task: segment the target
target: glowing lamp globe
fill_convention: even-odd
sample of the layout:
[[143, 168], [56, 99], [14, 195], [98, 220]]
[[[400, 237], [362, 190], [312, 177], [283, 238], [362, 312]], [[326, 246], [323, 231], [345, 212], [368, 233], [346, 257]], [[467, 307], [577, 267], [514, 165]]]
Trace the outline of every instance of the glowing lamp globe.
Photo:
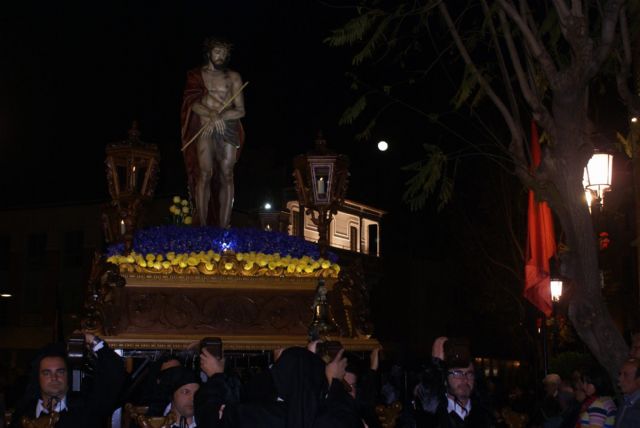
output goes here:
[[553, 302], [559, 302], [560, 299], [562, 295], [563, 281], [558, 279], [553, 279], [550, 281], [550, 285], [551, 297]]

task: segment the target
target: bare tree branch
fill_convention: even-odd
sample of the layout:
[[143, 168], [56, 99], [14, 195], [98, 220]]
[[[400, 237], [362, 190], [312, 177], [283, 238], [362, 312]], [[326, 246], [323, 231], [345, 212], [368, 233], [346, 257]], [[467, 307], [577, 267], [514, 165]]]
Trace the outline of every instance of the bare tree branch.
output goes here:
[[491, 86], [482, 75], [477, 68], [464, 45], [458, 32], [452, 20], [447, 7], [444, 2], [439, 2], [439, 9], [462, 57], [467, 65], [472, 71], [477, 78], [480, 85], [482, 87], [501, 113], [513, 137], [522, 137], [522, 132], [520, 126], [515, 121], [513, 117], [504, 103], [493, 90]]
[[553, 132], [554, 126], [553, 120], [547, 108], [546, 108], [537, 94], [533, 92], [532, 88], [529, 84], [513, 39], [504, 11], [500, 10], [499, 15], [505, 39], [511, 60], [524, 98], [531, 108], [536, 119], [542, 126], [550, 132]]
[[572, 0], [571, 13], [574, 16], [578, 17], [582, 17], [583, 15], [583, 11], [582, 4], [581, 0]]
[[475, 65], [461, 39], [444, 2], [439, 2], [439, 8], [440, 12], [455, 42], [459, 52], [466, 64], [472, 71], [477, 78], [479, 84], [500, 112], [510, 131], [512, 137], [509, 146], [509, 150], [515, 169], [515, 173], [524, 184], [531, 188], [538, 187], [536, 179], [529, 172], [527, 164], [527, 159], [525, 147], [525, 136], [520, 123], [516, 123], [513, 117], [504, 103], [497, 95], [491, 86], [482, 75]]
[[623, 62], [625, 66], [631, 67], [632, 61], [632, 52], [631, 47], [630, 36], [626, 14], [626, 7], [622, 7], [619, 14], [620, 26], [621, 37], [623, 48]]
[[629, 83], [632, 73], [632, 54], [630, 36], [626, 14], [626, 10], [623, 6], [620, 11], [620, 32], [623, 46], [622, 53], [622, 58], [619, 56], [620, 67], [616, 75], [617, 90], [623, 102], [627, 107], [631, 116], [638, 116], [640, 113], [640, 98], [634, 95], [629, 87]]
[[550, 55], [536, 35], [532, 31], [518, 12], [511, 4], [504, 0], [498, 0], [498, 2], [502, 8], [516, 24], [522, 33], [526, 41], [530, 48], [535, 59], [538, 60], [547, 78], [550, 82], [554, 82], [558, 73], [555, 65]]
[[536, 24], [532, 14], [530, 8], [529, 8], [526, 0], [519, 0], [520, 10], [520, 14], [524, 17], [525, 21], [530, 28], [535, 28]]
[[[568, 19], [570, 15], [570, 12], [563, 0], [553, 0], [553, 4], [557, 12], [559, 19], [560, 22], [563, 28], [564, 28], [566, 28]], [[563, 33], [564, 33], [564, 29], [563, 29]]]
[[500, 72], [502, 76], [505, 89], [514, 119], [520, 124], [520, 117], [519, 110], [513, 88], [511, 84], [511, 80], [508, 72], [503, 54], [499, 44], [497, 34], [489, 8], [485, 0], [482, 0], [481, 3], [483, 12], [485, 16], [485, 21], [489, 23], [489, 27], [491, 35], [491, 40], [494, 46], [494, 50], [497, 56]]
[[605, 4], [601, 27], [601, 37], [600, 42], [596, 50], [588, 67], [586, 77], [587, 79], [591, 79], [599, 70], [611, 51], [616, 32], [615, 31], [620, 10], [625, 0], [610, 0]]

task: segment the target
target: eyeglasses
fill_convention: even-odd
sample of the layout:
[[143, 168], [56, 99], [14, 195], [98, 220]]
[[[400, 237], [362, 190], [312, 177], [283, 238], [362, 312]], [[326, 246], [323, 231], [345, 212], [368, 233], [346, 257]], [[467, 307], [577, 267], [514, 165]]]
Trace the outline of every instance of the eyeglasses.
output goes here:
[[474, 380], [476, 374], [472, 371], [452, 370], [453, 371], [448, 371], [448, 373], [447, 374], [451, 376], [455, 379], [461, 379]]
[[59, 378], [67, 376], [66, 375], [66, 369], [64, 368], [58, 368], [60, 369], [53, 370], [47, 369], [40, 371], [40, 375], [43, 377], [47, 378], [51, 378], [56, 377], [56, 378], [61, 377]]

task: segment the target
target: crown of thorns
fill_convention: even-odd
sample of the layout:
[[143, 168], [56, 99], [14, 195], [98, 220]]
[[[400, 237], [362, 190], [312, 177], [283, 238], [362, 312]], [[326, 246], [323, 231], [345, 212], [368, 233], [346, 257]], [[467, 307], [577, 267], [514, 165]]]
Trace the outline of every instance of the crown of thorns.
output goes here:
[[229, 54], [233, 48], [233, 44], [226, 40], [221, 38], [213, 37], [207, 37], [203, 43], [203, 52], [206, 56], [214, 47], [221, 47], [226, 49]]

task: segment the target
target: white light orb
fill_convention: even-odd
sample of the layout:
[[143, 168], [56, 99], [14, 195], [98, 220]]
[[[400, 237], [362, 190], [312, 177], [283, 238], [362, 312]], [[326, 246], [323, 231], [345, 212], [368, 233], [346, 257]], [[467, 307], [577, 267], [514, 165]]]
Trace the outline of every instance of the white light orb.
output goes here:
[[383, 152], [387, 150], [389, 146], [387, 142], [385, 141], [379, 141], [377, 145], [378, 149]]

